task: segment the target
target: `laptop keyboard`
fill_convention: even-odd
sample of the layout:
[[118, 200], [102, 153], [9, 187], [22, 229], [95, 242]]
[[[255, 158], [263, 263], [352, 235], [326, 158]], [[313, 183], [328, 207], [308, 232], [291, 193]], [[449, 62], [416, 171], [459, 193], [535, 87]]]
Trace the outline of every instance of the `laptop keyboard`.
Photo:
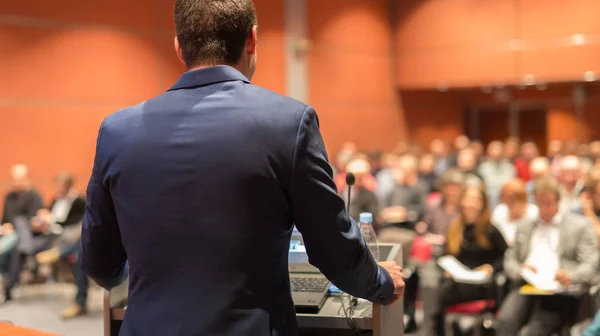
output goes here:
[[314, 292], [319, 293], [325, 291], [329, 285], [329, 280], [324, 277], [291, 277], [290, 279], [292, 292]]

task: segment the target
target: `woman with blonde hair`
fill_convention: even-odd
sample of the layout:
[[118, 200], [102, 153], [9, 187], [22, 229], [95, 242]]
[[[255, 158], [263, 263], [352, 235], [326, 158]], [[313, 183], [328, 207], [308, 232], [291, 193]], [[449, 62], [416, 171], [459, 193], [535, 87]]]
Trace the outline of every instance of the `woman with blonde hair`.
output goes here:
[[[502, 269], [504, 253], [508, 247], [501, 233], [490, 221], [490, 214], [488, 206], [488, 198], [481, 187], [466, 187], [461, 197], [459, 215], [451, 222], [446, 243], [447, 254], [453, 256], [468, 268], [487, 273], [491, 276]], [[451, 277], [443, 277], [439, 292], [439, 298], [438, 311], [433, 314], [436, 335], [444, 335], [444, 312], [447, 307], [457, 304], [471, 301], [495, 298], [495, 286], [493, 281], [483, 284], [469, 284], [456, 282]]]
[[509, 246], [513, 245], [515, 239], [517, 228], [522, 222], [535, 221], [538, 217], [539, 211], [537, 206], [528, 202], [528, 194], [524, 183], [519, 179], [513, 179], [504, 184], [501, 190], [501, 202], [494, 210], [492, 214], [491, 221], [499, 230], [503, 235]]

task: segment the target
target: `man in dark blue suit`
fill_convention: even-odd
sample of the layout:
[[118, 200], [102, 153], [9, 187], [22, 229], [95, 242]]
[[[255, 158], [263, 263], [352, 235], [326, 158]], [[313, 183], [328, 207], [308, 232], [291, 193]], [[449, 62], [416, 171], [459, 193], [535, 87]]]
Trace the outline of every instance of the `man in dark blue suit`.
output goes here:
[[312, 107], [250, 84], [256, 61], [257, 30], [255, 11], [251, 0], [177, 0], [175, 5], [176, 51], [189, 70], [165, 94], [107, 116], [100, 127], [93, 170], [87, 192], [86, 214], [83, 224], [80, 261], [85, 272], [104, 288], [111, 288], [130, 276], [128, 307], [120, 334], [149, 336], [182, 335], [295, 335], [298, 331], [290, 290], [287, 259], [290, 238], [294, 222], [303, 236], [310, 261], [343, 291], [385, 305], [399, 298], [404, 285], [400, 267], [394, 263], [376, 264], [355, 225], [345, 212], [343, 200], [337, 195], [315, 112]]

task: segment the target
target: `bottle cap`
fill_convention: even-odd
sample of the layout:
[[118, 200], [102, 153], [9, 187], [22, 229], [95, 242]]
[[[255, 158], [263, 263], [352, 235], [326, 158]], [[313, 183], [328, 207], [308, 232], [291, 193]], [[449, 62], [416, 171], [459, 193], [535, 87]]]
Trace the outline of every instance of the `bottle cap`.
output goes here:
[[362, 223], [370, 223], [373, 221], [373, 217], [372, 213], [364, 212], [365, 213], [360, 213], [359, 220]]

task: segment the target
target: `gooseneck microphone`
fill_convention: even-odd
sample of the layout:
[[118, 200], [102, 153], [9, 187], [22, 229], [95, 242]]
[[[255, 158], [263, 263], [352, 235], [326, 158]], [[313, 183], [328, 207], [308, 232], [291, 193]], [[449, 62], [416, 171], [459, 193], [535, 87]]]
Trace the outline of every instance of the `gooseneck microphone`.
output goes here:
[[348, 190], [348, 194], [347, 209], [348, 214], [350, 213], [351, 193], [352, 186], [355, 184], [355, 176], [353, 173], [349, 172], [346, 175], [346, 182]]

